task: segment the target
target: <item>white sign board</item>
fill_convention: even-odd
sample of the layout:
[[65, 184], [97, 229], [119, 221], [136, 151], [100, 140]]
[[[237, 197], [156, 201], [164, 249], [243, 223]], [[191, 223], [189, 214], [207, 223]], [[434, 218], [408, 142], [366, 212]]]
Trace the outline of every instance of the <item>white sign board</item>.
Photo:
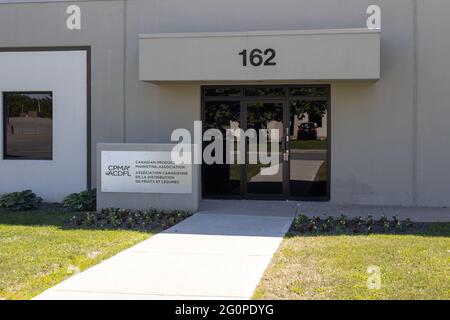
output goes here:
[[101, 192], [108, 192], [135, 193], [187, 194], [192, 193], [192, 164], [177, 164], [171, 160], [171, 152], [139, 151], [102, 151], [101, 156], [102, 169], [101, 170]]

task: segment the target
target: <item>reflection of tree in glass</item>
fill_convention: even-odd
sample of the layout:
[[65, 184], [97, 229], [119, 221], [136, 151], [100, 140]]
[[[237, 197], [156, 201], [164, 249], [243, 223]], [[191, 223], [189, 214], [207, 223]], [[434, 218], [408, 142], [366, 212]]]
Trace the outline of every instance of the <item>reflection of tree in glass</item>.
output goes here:
[[263, 129], [267, 129], [267, 124], [272, 121], [282, 122], [283, 118], [283, 109], [282, 104], [266, 103], [256, 103], [248, 105], [247, 118], [248, 128], [252, 128], [256, 130]]
[[327, 108], [327, 102], [323, 101], [315, 101], [295, 100], [291, 102], [291, 117], [296, 116], [299, 120], [303, 120], [306, 115], [313, 116], [317, 116], [321, 118], [326, 114]]
[[5, 103], [7, 110], [6, 110], [9, 117], [22, 117], [30, 115], [30, 113], [35, 113], [35, 116], [43, 118], [52, 118], [52, 93], [32, 93], [28, 94], [14, 93], [5, 93]]
[[205, 129], [219, 129], [225, 137], [225, 131], [230, 128], [231, 122], [235, 122], [239, 123], [240, 108], [240, 104], [237, 102], [211, 102], [206, 104], [205, 111]]
[[295, 126], [295, 116], [299, 121], [304, 120], [307, 115], [309, 115], [309, 119], [315, 118], [322, 119], [327, 111], [327, 101], [293, 100], [290, 103], [290, 131], [293, 135], [295, 131], [294, 124]]

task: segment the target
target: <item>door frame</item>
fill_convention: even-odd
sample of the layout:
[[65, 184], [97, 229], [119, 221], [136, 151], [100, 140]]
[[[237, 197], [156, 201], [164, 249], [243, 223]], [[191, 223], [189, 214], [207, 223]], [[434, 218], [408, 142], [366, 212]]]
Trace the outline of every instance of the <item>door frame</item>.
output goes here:
[[[246, 178], [245, 165], [241, 167], [241, 188], [239, 196], [218, 195], [211, 196], [205, 194], [204, 181], [203, 177], [205, 173], [204, 171], [205, 165], [202, 164], [201, 172], [202, 176], [201, 187], [202, 198], [207, 199], [223, 199], [274, 200], [310, 201], [319, 202], [326, 202], [331, 200], [331, 143], [332, 139], [331, 134], [331, 84], [288, 84], [284, 85], [276, 84], [272, 85], [267, 84], [263, 85], [200, 85], [202, 133], [203, 134], [205, 127], [205, 104], [209, 101], [240, 101], [240, 116], [242, 129], [247, 130], [247, 124], [246, 120], [247, 112], [247, 108], [243, 105], [248, 102], [278, 101], [283, 100], [284, 104], [283, 126], [285, 130], [289, 121], [289, 104], [290, 100], [318, 100], [327, 102], [327, 172], [327, 194], [323, 197], [294, 197], [289, 195], [290, 169], [290, 161], [287, 161], [286, 167], [283, 174], [284, 178], [283, 187], [283, 195], [279, 197], [274, 197], [269, 195], [255, 196], [245, 194], [246, 188], [243, 184], [246, 184]], [[287, 90], [283, 96], [245, 96], [245, 88], [286, 88]], [[327, 97], [297, 96], [289, 96], [289, 88], [320, 88], [325, 89], [327, 93]], [[240, 96], [217, 96], [205, 97], [205, 91], [212, 88], [229, 89], [240, 89]], [[287, 142], [287, 149], [290, 154], [290, 146]]]

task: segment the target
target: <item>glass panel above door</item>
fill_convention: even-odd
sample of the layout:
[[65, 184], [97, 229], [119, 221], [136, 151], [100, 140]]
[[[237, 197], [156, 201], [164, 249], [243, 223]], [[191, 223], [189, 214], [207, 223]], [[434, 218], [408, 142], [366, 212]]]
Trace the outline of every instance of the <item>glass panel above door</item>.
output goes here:
[[253, 87], [249, 88], [245, 88], [245, 96], [252, 97], [252, 96], [257, 97], [281, 97], [285, 96], [286, 92], [286, 88], [278, 87]]
[[237, 97], [241, 95], [241, 89], [239, 88], [209, 88], [205, 89], [204, 94], [207, 97]]
[[323, 87], [291, 87], [293, 88], [289, 88], [289, 95], [292, 96], [299, 96], [318, 97], [326, 97], [328, 96], [328, 92], [327, 88]]

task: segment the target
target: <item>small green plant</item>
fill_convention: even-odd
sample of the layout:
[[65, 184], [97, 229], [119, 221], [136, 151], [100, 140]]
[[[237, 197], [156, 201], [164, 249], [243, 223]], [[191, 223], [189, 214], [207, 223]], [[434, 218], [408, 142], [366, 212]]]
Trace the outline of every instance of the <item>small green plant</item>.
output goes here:
[[307, 230], [312, 233], [316, 233], [320, 231], [320, 224], [321, 220], [320, 216], [314, 216], [307, 224]]
[[396, 232], [398, 232], [402, 231], [403, 225], [402, 227], [402, 222], [395, 216], [393, 216], [392, 222], [392, 226], [393, 226]]
[[324, 232], [329, 232], [333, 231], [333, 230], [335, 223], [334, 218], [330, 216], [331, 217], [328, 217], [326, 221], [321, 225], [321, 230]]
[[85, 220], [85, 224], [88, 225], [95, 225], [97, 221], [97, 217], [95, 213], [89, 212], [87, 212], [86, 215]]
[[296, 218], [296, 220], [299, 222], [297, 223], [303, 224], [309, 221], [309, 219], [306, 215], [302, 214], [301, 215]]
[[320, 216], [314, 216], [312, 219], [312, 221], [316, 223], [316, 224], [320, 223], [321, 219]]
[[317, 224], [316, 220], [313, 219], [308, 223], [307, 230], [310, 232], [314, 233], [318, 231], [318, 222]]
[[356, 217], [353, 221], [353, 233], [360, 233], [363, 225], [363, 221], [361, 217]]
[[307, 224], [309, 220], [309, 218], [305, 215], [302, 214], [295, 218], [292, 224], [292, 228], [296, 231], [302, 233], [305, 231], [305, 224]]
[[408, 219], [405, 219], [404, 224], [405, 228], [409, 230], [413, 228], [414, 226], [414, 225], [410, 218], [406, 218]]
[[375, 223], [372, 215], [368, 215], [367, 219], [366, 220], [367, 233], [369, 233], [369, 234], [374, 232]]
[[37, 209], [42, 202], [42, 198], [37, 196], [30, 190], [25, 190], [25, 191], [9, 193], [1, 195], [0, 198], [0, 208], [6, 208], [15, 211], [25, 211]]
[[363, 221], [361, 217], [360, 216], [355, 218], [354, 218], [353, 222], [356, 224], [362, 224]]
[[379, 223], [384, 233], [388, 232], [390, 227], [390, 222], [388, 218], [384, 215], [382, 215], [379, 221]]
[[63, 206], [71, 210], [78, 211], [92, 211], [96, 209], [96, 189], [89, 190], [83, 191], [79, 193], [75, 193], [71, 194], [65, 198], [63, 202]]
[[341, 215], [338, 221], [338, 223], [339, 227], [343, 229], [343, 230], [347, 228], [348, 226], [348, 217], [345, 215]]

